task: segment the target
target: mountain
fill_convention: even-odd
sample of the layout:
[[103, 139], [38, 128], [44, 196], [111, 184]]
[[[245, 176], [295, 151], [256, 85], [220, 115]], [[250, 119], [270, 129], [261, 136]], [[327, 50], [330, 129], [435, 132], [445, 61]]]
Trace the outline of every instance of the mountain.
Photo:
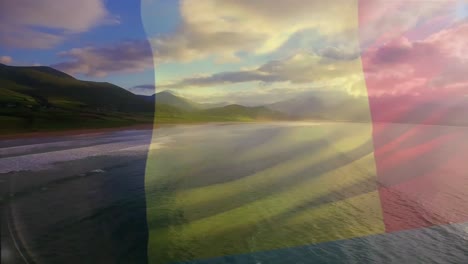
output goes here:
[[49, 67], [17, 67], [0, 64], [0, 124], [0, 133], [7, 133], [92, 128], [116, 127], [153, 122], [154, 104], [146, 101], [131, 92], [110, 83], [83, 81], [76, 79], [69, 75]]
[[269, 120], [284, 119], [285, 115], [277, 111], [268, 108], [263, 106], [253, 107], [248, 107], [240, 105], [232, 104], [227, 106], [203, 110], [200, 112], [207, 116], [214, 117], [218, 117], [228, 119], [233, 119], [241, 121], [244, 120]]
[[278, 112], [265, 107], [247, 107], [239, 105], [211, 104], [197, 103], [169, 92], [161, 92], [151, 96], [143, 96], [134, 94], [118, 86], [104, 82], [95, 82], [79, 80], [65, 73], [49, 67], [19, 67], [0, 64], [0, 129], [0, 133], [10, 133], [90, 128], [119, 127], [137, 124], [168, 123], [218, 122], [231, 121], [248, 121], [281, 119], [285, 117]]
[[198, 103], [197, 106], [200, 109], [206, 109], [217, 108], [227, 106], [230, 104], [226, 102], [220, 102], [218, 103]]
[[176, 95], [169, 91], [163, 91], [150, 96], [140, 95], [146, 100], [152, 102], [156, 102], [156, 104], [161, 104], [170, 105], [178, 108], [183, 110], [192, 111], [211, 108], [222, 107], [227, 105], [227, 103], [198, 103], [183, 97]]
[[151, 103], [144, 100], [138, 96], [122, 88], [112, 84], [104, 82], [94, 82], [78, 80], [69, 75], [49, 67], [17, 67], [0, 64], [0, 83], [1, 95], [8, 95], [8, 100], [1, 100], [6, 103], [29, 107], [41, 106], [47, 108], [76, 108], [97, 111], [138, 112], [148, 112], [152, 111], [154, 107]]
[[277, 102], [272, 104], [266, 105], [268, 108], [285, 114], [292, 119], [315, 119], [335, 121], [350, 121], [363, 122], [370, 121], [370, 116], [367, 98], [357, 98], [345, 95], [346, 94], [335, 92], [322, 92], [318, 91], [313, 93]]
[[299, 97], [285, 100], [274, 103], [267, 105], [268, 108], [277, 111], [284, 113], [291, 117], [300, 118], [314, 117], [320, 111], [323, 109], [323, 102], [318, 98], [314, 96], [308, 96], [306, 97]]
[[158, 104], [170, 105], [178, 108], [184, 110], [191, 111], [199, 109], [199, 108], [198, 104], [187, 99], [176, 95], [171, 92], [167, 91], [163, 91], [150, 96], [143, 96], [146, 100], [151, 102], [155, 102]]
[[468, 118], [465, 116], [468, 111], [468, 97], [461, 97], [455, 98], [451, 96], [446, 98], [441, 97], [436, 100], [421, 96], [401, 95], [403, 96], [384, 96], [371, 99], [373, 112], [371, 116], [369, 100], [367, 97], [356, 97], [348, 96], [343, 93], [325, 92], [315, 92], [315, 93], [274, 103], [266, 106], [270, 109], [285, 113], [291, 119], [314, 119], [331, 121], [372, 122], [406, 123], [413, 124], [438, 125], [465, 126], [468, 125]]
[[150, 96], [146, 96], [145, 99], [156, 103], [156, 121], [161, 120], [167, 120], [172, 118], [174, 120], [182, 120], [186, 122], [203, 121], [241, 121], [264, 120], [282, 119], [285, 115], [279, 112], [263, 106], [253, 107], [249, 107], [235, 104], [229, 105], [225, 105], [224, 103], [214, 104], [209, 104], [197, 103], [168, 91], [163, 91]]

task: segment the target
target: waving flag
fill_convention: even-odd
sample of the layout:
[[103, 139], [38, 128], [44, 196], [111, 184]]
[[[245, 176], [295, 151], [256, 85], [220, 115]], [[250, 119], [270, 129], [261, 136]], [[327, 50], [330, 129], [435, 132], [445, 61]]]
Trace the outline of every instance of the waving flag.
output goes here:
[[[468, 78], [465, 72], [468, 65], [468, 25], [464, 1], [343, 0], [325, 1], [251, 1], [181, 0], [174, 6], [167, 1], [149, 1], [143, 5], [143, 17], [155, 57], [156, 86], [200, 98], [220, 97], [248, 102], [255, 96], [264, 104], [279, 105], [273, 103], [294, 95], [305, 98], [310, 94], [329, 94], [317, 101], [312, 100], [300, 108], [301, 99], [289, 101], [297, 113], [320, 113], [303, 122], [258, 125], [255, 129], [248, 126], [219, 126], [208, 131], [188, 127], [172, 129], [174, 139], [161, 148], [161, 135], [155, 130], [146, 170], [147, 215], [149, 235], [148, 254], [151, 263], [170, 263], [270, 251], [320, 243], [463, 222], [468, 221], [468, 166], [465, 160], [468, 153]], [[161, 14], [162, 7], [166, 9], [170, 14]]]
[[[373, 136], [375, 157], [384, 222], [388, 232], [465, 221], [467, 216], [466, 192], [467, 182], [464, 160], [468, 150], [466, 143], [467, 131], [462, 125], [466, 125], [468, 120], [464, 116], [468, 109], [467, 90], [468, 79], [459, 71], [467, 64], [463, 54], [466, 47], [466, 35], [468, 28], [463, 14], [465, 7], [462, 1], [447, 1], [433, 2], [419, 1], [378, 3], [389, 13], [381, 17], [377, 17], [378, 12], [373, 12], [372, 1], [364, 1], [360, 18], [362, 26], [388, 21], [390, 16], [402, 17], [409, 12], [428, 12], [425, 19], [418, 21], [418, 25], [408, 29], [406, 25], [390, 24], [388, 29], [377, 38], [366, 43], [362, 53], [363, 69], [366, 79], [373, 124]], [[363, 28], [362, 35], [367, 31]]]

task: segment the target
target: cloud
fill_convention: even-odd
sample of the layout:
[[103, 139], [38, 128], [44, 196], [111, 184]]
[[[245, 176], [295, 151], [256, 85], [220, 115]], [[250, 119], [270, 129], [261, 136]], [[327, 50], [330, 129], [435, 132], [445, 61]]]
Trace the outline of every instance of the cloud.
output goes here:
[[136, 40], [132, 41], [128, 41], [115, 44], [115, 45], [103, 47], [91, 47], [77, 48], [67, 51], [59, 53], [58, 55], [68, 60], [67, 61], [51, 66], [71, 74], [81, 74], [96, 77], [103, 77], [109, 75], [107, 74], [122, 72], [140, 72], [153, 67], [153, 60], [151, 50], [147, 41], [141, 40]]
[[156, 90], [156, 86], [153, 84], [146, 84], [142, 85], [138, 85], [133, 87], [129, 89], [130, 91], [136, 94], [149, 95], [150, 95], [154, 94]]
[[13, 60], [10, 56], [1, 56], [0, 59], [0, 63], [5, 64], [10, 64], [14, 61]]
[[270, 61], [258, 67], [248, 70], [215, 73], [215, 74], [204, 76], [195, 76], [183, 79], [173, 82], [158, 84], [158, 88], [171, 89], [197, 87], [218, 86], [229, 84], [234, 84], [251, 82], [268, 83], [282, 83], [283, 86], [292, 85], [307, 85], [312, 86], [312, 84], [322, 86], [335, 87], [339, 86], [343, 89], [351, 89], [352, 85], [357, 81], [362, 80], [362, 70], [360, 66], [360, 60], [357, 58], [353, 60], [336, 60], [325, 58], [313, 53], [300, 52], [284, 60], [278, 60]]
[[1, 45], [10, 47], [30, 49], [47, 49], [55, 46], [64, 41], [64, 36], [37, 31], [30, 29], [26, 27], [11, 27], [6, 24], [0, 24], [0, 39]]
[[386, 0], [359, 0], [359, 17], [360, 37], [364, 47], [378, 43], [384, 43], [397, 37], [413, 29], [417, 29], [421, 34], [424, 25], [435, 19], [448, 21], [456, 19], [454, 15], [455, 10], [454, 3], [458, 0], [442, 0], [422, 1], [394, 0], [390, 1]]
[[[276, 1], [266, 0], [180, 0], [180, 22], [177, 30], [150, 37], [156, 64], [174, 79], [156, 84], [161, 89], [183, 89], [183, 93], [201, 93], [224, 94], [229, 98], [228, 93], [251, 90], [271, 91], [271, 89], [261, 89], [262, 85], [278, 87], [284, 92], [300, 89], [313, 89], [317, 87], [345, 91], [350, 95], [368, 95], [360, 55], [365, 57], [365, 75], [379, 84], [378, 92], [387, 90], [391, 93], [411, 93], [423, 86], [431, 69], [424, 65], [427, 54], [442, 55], [441, 47], [413, 39], [426, 40], [437, 31], [453, 22], [453, 0], [416, 1], [396, 0], [332, 0], [328, 1], [308, 0]], [[204, 66], [190, 71], [189, 75], [176, 75], [171, 70], [178, 63], [182, 63], [184, 68]], [[147, 29], [157, 24], [149, 9], [145, 12], [143, 5], [143, 21]], [[464, 57], [464, 46], [453, 46], [446, 49], [458, 50], [458, 57]], [[222, 65], [223, 70], [217, 70], [217, 66], [229, 62], [227, 66]], [[414, 64], [405, 63], [410, 57]], [[399, 38], [405, 33], [407, 38]], [[434, 77], [432, 85], [437, 83]], [[410, 74], [416, 74], [408, 79]]]
[[463, 36], [468, 36], [468, 22], [455, 24], [435, 33], [422, 40], [410, 41], [408, 37], [402, 36], [384, 44], [378, 44], [371, 48], [363, 54], [363, 62], [369, 89], [374, 95], [384, 95], [388, 94], [399, 95], [406, 94], [430, 96], [435, 94], [450, 93], [454, 95], [468, 89], [468, 77], [465, 70], [468, 66], [468, 39]]
[[0, 3], [0, 41], [1, 45], [24, 48], [50, 48], [62, 42], [68, 35], [85, 32], [94, 27], [102, 24], [117, 23], [117, 19], [110, 15], [104, 4], [104, 0], [63, 0], [59, 1], [51, 0], [43, 0], [39, 1], [35, 0], [2, 0]]
[[196, 31], [198, 29], [192, 29], [188, 27], [181, 28], [177, 34], [169, 36], [151, 39], [150, 41], [152, 45], [156, 65], [168, 62], [188, 62], [214, 55], [221, 61], [228, 61], [237, 60], [235, 53], [239, 50], [252, 50], [263, 41], [261, 36], [247, 33], [233, 32], [215, 32], [207, 34]]
[[[309, 29], [314, 29], [323, 35], [339, 35], [345, 32], [353, 32], [356, 37], [358, 23], [356, 2], [347, 0], [321, 1], [302, 0], [282, 1], [273, 2], [262, 0], [258, 1], [210, 0], [182, 0], [180, 6], [181, 23], [177, 31], [170, 34], [159, 36], [151, 36], [156, 63], [160, 64], [168, 62], [188, 62], [209, 57], [213, 57], [219, 61], [235, 61], [241, 59], [239, 54], [259, 55], [273, 52], [282, 46], [297, 33]], [[150, 11], [144, 11], [143, 20], [147, 28], [156, 26], [158, 22], [152, 15]], [[357, 46], [357, 37], [356, 39], [350, 45]], [[308, 34], [304, 34], [302, 38], [307, 38]]]
[[[426, 19], [435, 17], [447, 13], [447, 9], [453, 7], [453, 0], [417, 1], [395, 0], [391, 1], [385, 0], [332, 0], [328, 1], [310, 0], [273, 1], [267, 0], [181, 0], [180, 7], [180, 26], [176, 32], [160, 36], [151, 36], [156, 63], [161, 64], [167, 62], [188, 62], [209, 57], [214, 57], [221, 61], [233, 61], [241, 59], [239, 54], [257, 55], [274, 52], [284, 45], [299, 32], [305, 32], [312, 29], [322, 36], [322, 41], [329, 38], [341, 39], [341, 43], [333, 49], [326, 48], [323, 54], [335, 57], [345, 55], [350, 58], [354, 58], [359, 45], [359, 35], [364, 43], [371, 43], [382, 37], [385, 31], [385, 38], [391, 38], [408, 30]], [[143, 20], [147, 29], [155, 26], [160, 23], [151, 14], [151, 10], [145, 10], [143, 5]], [[315, 38], [312, 34], [302, 34], [302, 39]], [[392, 14], [393, 18], [389, 19], [388, 13]], [[346, 51], [344, 55], [341, 49]]]
[[328, 46], [320, 50], [320, 54], [322, 57], [331, 59], [336, 60], [355, 60], [359, 58], [360, 57], [360, 53], [357, 47], [343, 47], [339, 48], [334, 46]]
[[139, 85], [132, 88], [133, 89], [151, 90], [154, 90], [155, 89], [155, 85], [151, 84], [146, 84], [144, 85]]

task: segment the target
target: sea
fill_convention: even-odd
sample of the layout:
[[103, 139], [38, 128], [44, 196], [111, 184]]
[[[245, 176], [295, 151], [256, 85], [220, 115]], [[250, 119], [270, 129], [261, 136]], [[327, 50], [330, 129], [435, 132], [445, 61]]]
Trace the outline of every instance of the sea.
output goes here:
[[[156, 130], [130, 130], [64, 136], [10, 139], [0, 140], [1, 263], [227, 263], [277, 264], [300, 263], [468, 263], [468, 221], [429, 224], [419, 227], [387, 232], [378, 200], [361, 206], [361, 202], [378, 197], [378, 180], [372, 164], [373, 152], [371, 125], [359, 123], [278, 122], [274, 123], [244, 123], [159, 126]], [[339, 179], [345, 178], [351, 182], [347, 188]]]

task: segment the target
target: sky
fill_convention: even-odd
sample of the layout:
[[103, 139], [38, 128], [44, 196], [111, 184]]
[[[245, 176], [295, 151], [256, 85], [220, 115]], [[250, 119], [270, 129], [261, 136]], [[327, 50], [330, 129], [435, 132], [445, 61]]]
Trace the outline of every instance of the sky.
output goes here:
[[166, 89], [200, 102], [228, 102], [255, 105], [308, 95], [317, 91], [334, 91], [353, 97], [390, 95], [394, 96], [417, 95], [435, 89], [466, 87], [468, 80], [462, 70], [468, 63], [468, 38], [468, 13], [467, 2], [462, 0], [332, 0], [328, 1], [300, 0], [281, 1], [259, 0], [146, 0], [140, 1], [72, 0], [3, 0], [0, 4], [0, 62], [11, 65], [48, 65], [81, 79], [111, 82], [136, 93], [149, 94]]

